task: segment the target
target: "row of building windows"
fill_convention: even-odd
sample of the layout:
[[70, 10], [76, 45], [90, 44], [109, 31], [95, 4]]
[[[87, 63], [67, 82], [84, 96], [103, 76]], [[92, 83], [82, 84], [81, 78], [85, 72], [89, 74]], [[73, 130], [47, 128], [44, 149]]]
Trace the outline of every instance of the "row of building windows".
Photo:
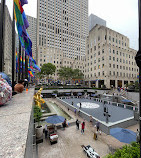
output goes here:
[[[138, 76], [135, 74], [125, 73], [119, 72], [121, 73], [117, 72], [117, 74], [114, 70], [113, 72], [109, 71], [109, 75], [111, 76], [122, 77], [127, 77], [132, 78], [130, 77], [135, 78]], [[85, 75], [85, 79], [88, 75], [88, 79], [90, 77], [97, 77], [97, 75], [100, 76], [102, 75], [103, 77], [105, 74], [105, 73], [103, 70], [102, 73], [98, 72], [96, 76], [96, 73], [93, 74], [95, 75], [91, 74]], [[106, 77], [106, 76], [105, 75], [105, 77]]]

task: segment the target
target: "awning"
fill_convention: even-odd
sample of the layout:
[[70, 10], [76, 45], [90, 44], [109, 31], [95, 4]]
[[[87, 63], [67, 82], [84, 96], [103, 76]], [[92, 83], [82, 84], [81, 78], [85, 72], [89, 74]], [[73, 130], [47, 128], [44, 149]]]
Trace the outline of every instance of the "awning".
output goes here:
[[81, 93], [76, 94], [79, 96], [80, 96], [83, 94]]
[[58, 95], [56, 94], [51, 94], [54, 95]]
[[125, 103], [133, 102], [130, 100], [125, 99], [123, 100], [121, 101], [123, 102], [127, 102]]
[[97, 94], [91, 94], [91, 96], [97, 96]]
[[66, 95], [70, 95], [70, 93], [65, 93]]

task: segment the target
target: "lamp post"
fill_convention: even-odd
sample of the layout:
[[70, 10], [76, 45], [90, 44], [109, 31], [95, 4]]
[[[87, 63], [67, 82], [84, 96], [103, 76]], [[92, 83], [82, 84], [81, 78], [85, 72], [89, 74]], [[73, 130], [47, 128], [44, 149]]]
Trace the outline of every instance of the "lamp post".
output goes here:
[[[139, 99], [140, 97], [139, 102], [139, 121], [140, 135], [140, 139], [141, 137], [141, 14], [140, 16], [141, 12], [141, 0], [138, 0], [138, 9], [139, 23], [139, 52], [138, 50], [137, 54], [135, 58], [137, 65], [139, 68]], [[140, 142], [140, 156], [141, 154], [141, 140]]]
[[15, 69], [15, 24], [14, 11], [14, 2], [13, 4], [13, 16], [12, 29], [12, 89], [14, 92], [14, 83]]

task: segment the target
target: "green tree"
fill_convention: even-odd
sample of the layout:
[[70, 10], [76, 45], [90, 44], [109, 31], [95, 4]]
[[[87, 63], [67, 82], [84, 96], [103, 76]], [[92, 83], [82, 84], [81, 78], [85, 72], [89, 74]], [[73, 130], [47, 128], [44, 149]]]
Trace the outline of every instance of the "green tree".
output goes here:
[[78, 69], [74, 69], [74, 71], [72, 68], [66, 67], [61, 67], [59, 70], [58, 74], [60, 78], [61, 79], [66, 80], [79, 79], [83, 79], [84, 78], [84, 74]]
[[56, 66], [51, 63], [46, 63], [48, 64], [44, 64], [42, 65], [40, 74], [47, 75], [48, 76], [54, 74], [56, 69]]
[[38, 127], [40, 127], [39, 123], [42, 116], [41, 108], [39, 106], [35, 105], [34, 108], [34, 117], [35, 119], [38, 123]]
[[139, 89], [139, 82], [137, 81], [135, 81], [135, 89]]
[[105, 157], [108, 158], [140, 158], [140, 148], [139, 143], [134, 142], [132, 143], [130, 144], [132, 145], [126, 145], [121, 148], [123, 149], [118, 149], [114, 154], [110, 154]]
[[80, 71], [82, 70], [76, 69], [73, 70], [72, 78], [75, 79], [83, 79], [84, 78], [84, 74]]
[[67, 67], [61, 67], [58, 72], [58, 74], [60, 78], [60, 79], [64, 80], [68, 80], [72, 79], [73, 70], [71, 68]]

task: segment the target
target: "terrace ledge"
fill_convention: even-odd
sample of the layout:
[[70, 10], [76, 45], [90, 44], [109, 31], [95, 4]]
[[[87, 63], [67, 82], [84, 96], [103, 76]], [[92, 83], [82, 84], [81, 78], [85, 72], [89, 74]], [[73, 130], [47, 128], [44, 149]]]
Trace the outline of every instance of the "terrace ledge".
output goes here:
[[30, 88], [27, 93], [25, 90], [23, 93], [14, 95], [10, 101], [4, 105], [2, 106], [0, 106], [0, 143], [0, 157], [9, 158], [22, 158], [27, 156], [25, 156], [27, 137], [28, 139], [29, 121], [30, 123], [33, 102], [34, 88]]

